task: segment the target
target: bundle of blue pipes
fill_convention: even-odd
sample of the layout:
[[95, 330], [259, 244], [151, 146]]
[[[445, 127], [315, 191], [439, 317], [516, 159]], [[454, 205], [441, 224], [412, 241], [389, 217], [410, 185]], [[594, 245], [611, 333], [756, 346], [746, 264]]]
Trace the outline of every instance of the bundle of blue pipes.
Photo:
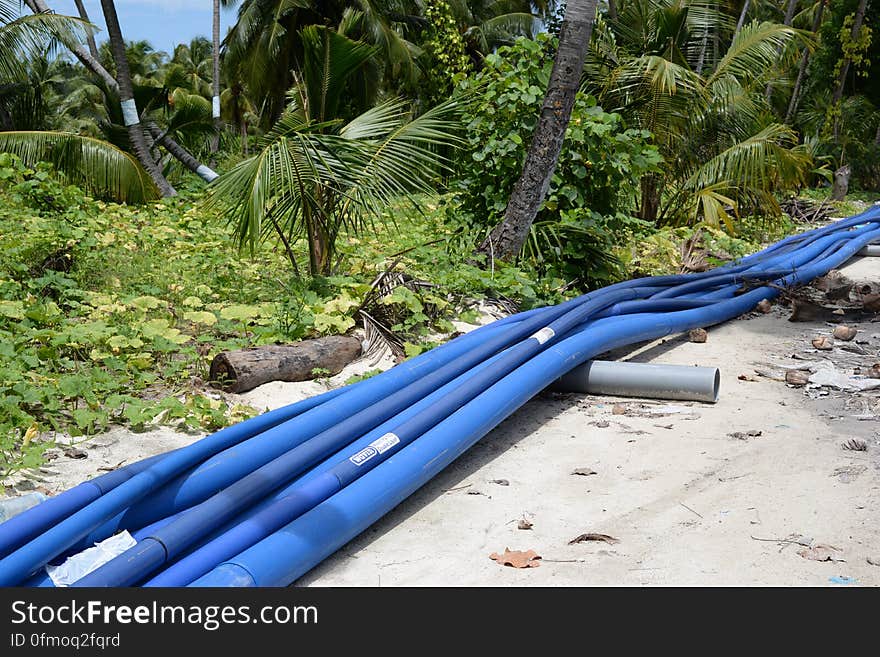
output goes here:
[[397, 506], [541, 390], [578, 365], [611, 349], [723, 322], [748, 312], [764, 299], [772, 300], [785, 288], [806, 283], [845, 263], [866, 245], [880, 240], [880, 206], [856, 216], [787, 238], [755, 254], [707, 272], [630, 280], [603, 288], [558, 305], [526, 311], [488, 324], [367, 380], [310, 398], [224, 429], [190, 445], [99, 476], [51, 498], [0, 525], [0, 586], [53, 586], [44, 568], [126, 529], [138, 544], [76, 581], [73, 586], [103, 587], [110, 586], [284, 586], [293, 582]]

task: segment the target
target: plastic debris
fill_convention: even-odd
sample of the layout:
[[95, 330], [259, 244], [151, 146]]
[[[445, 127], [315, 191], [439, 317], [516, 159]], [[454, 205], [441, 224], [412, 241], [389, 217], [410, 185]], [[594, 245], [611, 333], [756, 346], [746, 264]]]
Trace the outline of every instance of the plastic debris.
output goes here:
[[68, 558], [61, 564], [57, 566], [47, 565], [45, 570], [56, 587], [65, 587], [74, 583], [86, 575], [137, 544], [136, 540], [125, 530], [101, 542], [96, 543], [94, 547], [89, 548]]

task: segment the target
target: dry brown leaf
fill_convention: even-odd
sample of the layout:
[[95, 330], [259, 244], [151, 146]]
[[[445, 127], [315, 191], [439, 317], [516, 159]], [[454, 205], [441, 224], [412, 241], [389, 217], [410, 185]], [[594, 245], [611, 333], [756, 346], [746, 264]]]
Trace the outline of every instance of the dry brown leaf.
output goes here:
[[688, 335], [689, 341], [693, 343], [706, 343], [708, 335], [704, 329], [700, 328], [696, 328], [689, 330]]
[[834, 546], [823, 544], [818, 544], [812, 547], [800, 550], [796, 553], [803, 558], [808, 560], [812, 560], [822, 562], [844, 562], [845, 560], [838, 554], [842, 551]]
[[857, 329], [844, 325], [840, 325], [835, 327], [832, 334], [834, 338], [843, 341], [850, 341], [855, 338], [858, 332]]
[[522, 551], [512, 551], [505, 547], [504, 554], [493, 553], [488, 557], [501, 565], [517, 568], [533, 568], [539, 566], [541, 557], [534, 550]]
[[574, 475], [587, 476], [598, 474], [595, 471], [589, 468], [577, 468], [570, 474]]
[[568, 544], [570, 545], [583, 542], [603, 542], [611, 544], [619, 543], [619, 539], [606, 534], [594, 533], [584, 533], [571, 540]]
[[525, 518], [519, 520], [517, 527], [520, 530], [531, 530], [533, 527], [533, 523]]

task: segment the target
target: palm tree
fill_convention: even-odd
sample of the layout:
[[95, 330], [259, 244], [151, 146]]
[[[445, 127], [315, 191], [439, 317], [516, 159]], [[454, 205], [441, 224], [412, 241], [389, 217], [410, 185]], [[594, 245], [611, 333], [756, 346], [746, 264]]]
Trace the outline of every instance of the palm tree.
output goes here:
[[434, 149], [454, 143], [450, 118], [456, 107], [452, 101], [413, 118], [405, 101], [391, 99], [347, 121], [337, 118], [346, 100], [352, 76], [376, 54], [376, 48], [348, 38], [327, 27], [310, 26], [300, 31], [303, 48], [303, 66], [296, 76], [298, 82], [288, 95], [288, 105], [277, 123], [260, 142], [258, 152], [227, 172], [210, 189], [210, 203], [224, 208], [234, 226], [240, 243], [254, 248], [259, 241], [273, 235], [280, 240], [295, 272], [299, 271], [293, 245], [299, 237], [307, 240], [311, 276], [330, 274], [334, 263], [336, 238], [342, 230], [360, 230], [380, 216], [383, 208], [393, 201], [417, 193], [434, 194], [435, 175], [442, 162]]
[[479, 66], [485, 56], [503, 45], [509, 45], [516, 37], [532, 37], [540, 27], [539, 16], [547, 16], [557, 7], [555, 2], [533, 2], [518, 0], [451, 0], [450, 5], [464, 39], [468, 53], [475, 65]]
[[19, 0], [0, 0], [0, 83], [20, 79], [25, 75], [27, 62], [40, 55], [44, 54], [52, 39], [57, 39], [66, 44], [76, 42], [86, 31], [81, 21], [67, 16], [42, 14], [26, 16], [19, 16]]
[[[790, 124], [797, 112], [807, 68], [810, 57], [811, 48], [805, 46], [802, 51], [798, 72], [790, 97], [784, 120], [785, 123]], [[811, 32], [814, 36], [818, 37], [818, 33], [828, 0], [818, 0], [817, 6], [812, 10], [814, 15]]]
[[597, 7], [597, 0], [568, 0], [560, 34], [559, 44], [541, 112], [520, 178], [514, 187], [503, 218], [479, 247], [478, 251], [492, 258], [507, 260], [515, 258], [522, 249], [538, 211], [545, 198], [557, 162], [580, 82], [585, 56], [589, 45]]
[[17, 81], [11, 81], [0, 85], [0, 115], [3, 119], [0, 129], [13, 130], [40, 130], [51, 129], [61, 118], [58, 113], [53, 111], [62, 97], [56, 92], [65, 86], [65, 80], [57, 59], [50, 61], [46, 56], [38, 56], [23, 63], [26, 68], [23, 77]]
[[[586, 68], [587, 88], [597, 95], [606, 110], [623, 113], [630, 126], [650, 130], [667, 164], [663, 173], [647, 175], [641, 182], [640, 218], [654, 222], [675, 222], [697, 218], [733, 225], [730, 209], [736, 212], [743, 204], [762, 207], [765, 213], [780, 212], [773, 191], [800, 184], [810, 161], [806, 150], [797, 146], [797, 135], [786, 125], [775, 122], [764, 92], [778, 61], [778, 53], [801, 34], [791, 27], [772, 23], [746, 23], [737, 29], [733, 19], [706, 0], [629, 0], [618, 4], [619, 20], [600, 21]], [[721, 48], [704, 51], [701, 38], [708, 33]], [[702, 74], [694, 70], [703, 57]]]
[[172, 196], [176, 194], [175, 190], [165, 178], [150, 154], [146, 141], [137, 105], [135, 101], [131, 74], [126, 51], [126, 47], [113, 0], [100, 0], [105, 19], [110, 47], [116, 68], [116, 79], [119, 89], [120, 104], [132, 149], [138, 160], [150, 176], [163, 196]]
[[[207, 182], [212, 182], [218, 175], [209, 167], [201, 163], [188, 151], [175, 141], [153, 121], [147, 117], [144, 123], [152, 139], [166, 149], [170, 155], [179, 161], [184, 166]], [[92, 56], [89, 52], [73, 39], [65, 39], [64, 44], [85, 67], [95, 75], [108, 90], [118, 93], [119, 86], [115, 78], [107, 70], [98, 59]], [[36, 16], [54, 16], [44, 0], [26, 0], [26, 4]], [[0, 0], [8, 3], [10, 0]]]
[[[389, 78], [414, 81], [418, 74], [416, 59], [421, 51], [403, 35], [417, 23], [418, 0], [332, 0], [328, 2], [317, 2], [313, 0], [241, 0], [237, 19], [224, 40], [224, 64], [239, 72], [241, 80], [248, 89], [255, 104], [262, 107], [267, 126], [278, 117], [285, 106], [285, 94], [294, 82], [293, 75], [303, 57], [303, 45], [299, 37], [301, 28], [311, 25], [330, 25], [349, 38], [374, 44], [383, 55], [366, 64], [370, 74], [381, 67]], [[229, 0], [228, 4], [236, 4], [236, 0]]]
[[219, 149], [220, 133], [222, 129], [220, 87], [220, 8], [221, 0], [213, 0], [212, 26], [212, 115], [214, 123], [215, 133], [211, 143], [211, 153], [216, 153]]
[[[86, 34], [86, 39], [88, 48], [91, 55], [96, 58], [98, 57], [98, 51], [94, 35], [92, 30], [88, 30]], [[82, 0], [75, 0], [75, 4], [80, 18], [85, 22], [91, 24], [91, 21], [84, 4]]]
[[[839, 110], [839, 106], [842, 98], [851, 62], [851, 57], [845, 54], [841, 64], [840, 63], [839, 70], [832, 100], [832, 110]], [[855, 42], [858, 38], [861, 32], [867, 6], [867, 0], [860, 0], [852, 22], [851, 32], [849, 37], [850, 41]], [[839, 118], [835, 112], [833, 120], [833, 129], [835, 140], [838, 136], [839, 130]]]
[[203, 37], [195, 37], [187, 44], [179, 44], [175, 49], [170, 62], [164, 70], [164, 86], [170, 90], [183, 89], [192, 94], [197, 94], [209, 100], [212, 96], [212, 43]]
[[[96, 193], [122, 201], [139, 202], [157, 197], [157, 191], [149, 176], [132, 156], [101, 140], [60, 132], [8, 131], [0, 133], [0, 151], [19, 155], [30, 167], [41, 161], [50, 161], [69, 179]], [[12, 0], [0, 0], [0, 87], [22, 84], [31, 89], [34, 96], [28, 99], [33, 115], [28, 120], [38, 120], [43, 100], [36, 97], [49, 89], [58, 80], [53, 78], [53, 67], [43, 56], [51, 39], [57, 39], [71, 47], [84, 32], [82, 21], [65, 16], [40, 13], [24, 17], [17, 16], [17, 3]]]

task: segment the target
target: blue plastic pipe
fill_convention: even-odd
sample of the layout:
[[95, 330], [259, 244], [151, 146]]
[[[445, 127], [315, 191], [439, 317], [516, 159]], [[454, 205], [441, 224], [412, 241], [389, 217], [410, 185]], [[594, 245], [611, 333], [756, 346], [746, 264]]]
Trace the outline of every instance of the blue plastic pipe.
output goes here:
[[[542, 352], [373, 470], [357, 479], [311, 511], [195, 582], [195, 586], [257, 585], [272, 586], [287, 585], [383, 515], [438, 472], [472, 444], [560, 374], [603, 351], [642, 340], [655, 339], [671, 333], [725, 321], [748, 311], [760, 300], [777, 296], [779, 288], [759, 287], [736, 297], [701, 308], [670, 313], [630, 316], [598, 320], [582, 331]], [[880, 236], [876, 229], [853, 240], [830, 256], [809, 264], [779, 281], [781, 285], [790, 285], [810, 280], [847, 260], [864, 244]], [[403, 462], [399, 469], [387, 466]]]

